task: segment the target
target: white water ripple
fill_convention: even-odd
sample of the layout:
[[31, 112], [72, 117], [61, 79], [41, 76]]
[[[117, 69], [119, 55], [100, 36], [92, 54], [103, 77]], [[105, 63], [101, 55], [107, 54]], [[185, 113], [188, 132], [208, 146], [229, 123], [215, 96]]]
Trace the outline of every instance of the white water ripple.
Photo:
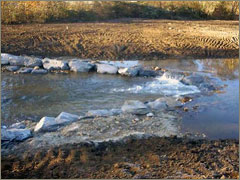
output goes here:
[[200, 91], [198, 88], [198, 87], [191, 85], [186, 85], [180, 82], [179, 80], [168, 77], [164, 74], [162, 76], [158, 77], [155, 78], [154, 81], [148, 82], [142, 85], [134, 85], [133, 87], [127, 88], [116, 88], [112, 89], [112, 92], [120, 92], [139, 93], [145, 93], [158, 94], [172, 96], [179, 96], [189, 94], [199, 93]]

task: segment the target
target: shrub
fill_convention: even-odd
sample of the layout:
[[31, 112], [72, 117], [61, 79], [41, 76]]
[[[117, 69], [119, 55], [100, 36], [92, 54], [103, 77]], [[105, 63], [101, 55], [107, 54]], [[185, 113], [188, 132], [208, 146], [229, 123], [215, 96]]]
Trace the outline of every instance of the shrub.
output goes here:
[[148, 18], [153, 19], [166, 18], [205, 19], [233, 19], [237, 17], [239, 4], [237, 1], [202, 2], [188, 2], [182, 1], [172, 2], [153, 2], [149, 1], [135, 2], [125, 2], [121, 1], [115, 2], [95, 1], [90, 3], [88, 2], [71, 2], [57, 1], [59, 2], [51, 1], [1, 1], [1, 18], [3, 24], [30, 23], [60, 22], [63, 21], [71, 22], [86, 21], [92, 21], [113, 19], [120, 18]]

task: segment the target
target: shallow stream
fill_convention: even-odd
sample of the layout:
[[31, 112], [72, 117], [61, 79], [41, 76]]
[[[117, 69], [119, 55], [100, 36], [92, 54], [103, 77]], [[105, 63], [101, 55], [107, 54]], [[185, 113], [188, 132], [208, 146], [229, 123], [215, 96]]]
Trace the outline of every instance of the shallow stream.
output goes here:
[[[140, 77], [126, 77], [115, 75], [111, 75], [92, 73], [80, 73], [58, 74], [50, 73], [45, 75], [17, 74], [3, 72], [1, 78], [2, 95], [1, 100], [2, 106], [1, 121], [2, 125], [9, 125], [16, 122], [28, 119], [28, 120], [39, 121], [42, 116], [51, 116], [55, 117], [63, 111], [79, 115], [85, 114], [88, 110], [105, 109], [120, 108], [123, 104], [125, 100], [139, 100], [143, 102], [156, 99], [163, 96], [173, 96], [178, 97], [181, 95], [194, 95], [193, 101], [187, 104], [189, 111], [180, 113], [179, 116], [182, 116], [181, 127], [182, 132], [187, 132], [203, 134], [211, 139], [226, 138], [238, 138], [239, 102], [239, 96], [238, 59], [217, 59], [195, 60], [178, 60], [170, 59], [168, 60], [109, 62], [119, 66], [129, 66], [141, 64], [145, 67], [159, 66], [160, 68], [172, 69], [180, 71], [199, 72], [212, 78], [218, 84], [225, 87], [222, 91], [210, 94], [201, 94], [200, 90], [195, 86], [187, 86], [179, 82], [178, 80], [165, 77], [148, 78]], [[198, 110], [193, 110], [194, 105], [198, 107]]]

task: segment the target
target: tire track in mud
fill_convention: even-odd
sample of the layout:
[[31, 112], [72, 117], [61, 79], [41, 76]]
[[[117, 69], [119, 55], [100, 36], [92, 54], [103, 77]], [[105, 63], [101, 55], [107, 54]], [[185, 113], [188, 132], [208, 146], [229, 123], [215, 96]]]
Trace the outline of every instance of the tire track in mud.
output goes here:
[[[233, 56], [237, 57], [238, 55], [238, 42], [234, 42], [228, 38], [220, 38], [222, 39], [211, 37], [194, 37], [194, 41], [196, 42], [200, 42], [200, 43], [204, 50], [205, 56], [210, 57], [219, 57], [217, 56], [230, 58]], [[237, 41], [237, 38], [236, 39]]]
[[[213, 170], [221, 175], [223, 174], [228, 178], [238, 178], [238, 140], [217, 140], [213, 141], [201, 140], [194, 141], [180, 138], [150, 138], [152, 139], [127, 140], [124, 144], [111, 142], [102, 144], [95, 146], [89, 143], [83, 144], [68, 144], [57, 147], [53, 147], [49, 149], [38, 149], [37, 152], [24, 151], [23, 154], [14, 154], [2, 157], [2, 177], [5, 178], [89, 178], [132, 178], [136, 175], [143, 177], [150, 173], [149, 178], [165, 178], [173, 175], [176, 170], [189, 173], [186, 174], [191, 174], [191, 179], [207, 177], [211, 178], [214, 177]], [[204, 166], [200, 165], [204, 162]]]
[[[90, 23], [60, 24], [53, 24], [37, 26], [29, 24], [25, 30], [23, 25], [18, 31], [18, 25], [12, 26], [2, 26], [2, 52], [17, 54], [21, 54], [47, 56], [75, 56], [83, 58], [104, 59], [139, 59], [165, 58], [203, 57], [201, 58], [218, 57], [234, 58], [238, 57], [238, 52], [239, 38], [233, 35], [226, 37], [217, 32], [222, 31], [228, 22], [214, 24], [214, 22], [201, 22], [204, 25], [196, 27], [200, 22], [193, 22], [189, 25], [173, 21], [169, 24], [164, 21], [157, 21], [142, 23], [129, 23], [128, 25], [119, 23]], [[216, 34], [213, 35], [212, 29], [210, 34], [206, 31], [208, 24], [216, 28]], [[230, 33], [237, 34], [232, 24], [233, 29], [229, 28]], [[66, 31], [66, 26], [70, 27]], [[20, 36], [19, 32], [24, 32]]]

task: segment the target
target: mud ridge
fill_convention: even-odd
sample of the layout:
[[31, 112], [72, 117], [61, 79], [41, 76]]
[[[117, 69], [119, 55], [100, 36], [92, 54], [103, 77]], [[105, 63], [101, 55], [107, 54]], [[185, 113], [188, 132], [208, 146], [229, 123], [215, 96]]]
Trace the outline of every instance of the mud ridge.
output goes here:
[[141, 59], [146, 60], [151, 59], [174, 58], [238, 58], [239, 50], [238, 25], [238, 21], [187, 21], [165, 20], [135, 20], [128, 22], [113, 22], [58, 24], [40, 24], [18, 25], [2, 25], [2, 35], [1, 52], [10, 53], [17, 55], [24, 54], [28, 55], [63, 56], [74, 56], [83, 58], [116, 60], [117, 59]]
[[194, 178], [239, 178], [238, 171], [239, 173], [239, 153], [237, 140], [193, 140], [185, 138], [169, 137], [152, 137], [144, 139], [129, 139], [124, 142], [107, 142], [99, 143], [98, 146], [91, 143], [73, 144], [67, 144], [47, 149], [41, 149], [33, 153], [29, 151], [23, 153], [22, 156], [11, 155], [2, 157], [2, 177], [5, 178], [141, 178]]

